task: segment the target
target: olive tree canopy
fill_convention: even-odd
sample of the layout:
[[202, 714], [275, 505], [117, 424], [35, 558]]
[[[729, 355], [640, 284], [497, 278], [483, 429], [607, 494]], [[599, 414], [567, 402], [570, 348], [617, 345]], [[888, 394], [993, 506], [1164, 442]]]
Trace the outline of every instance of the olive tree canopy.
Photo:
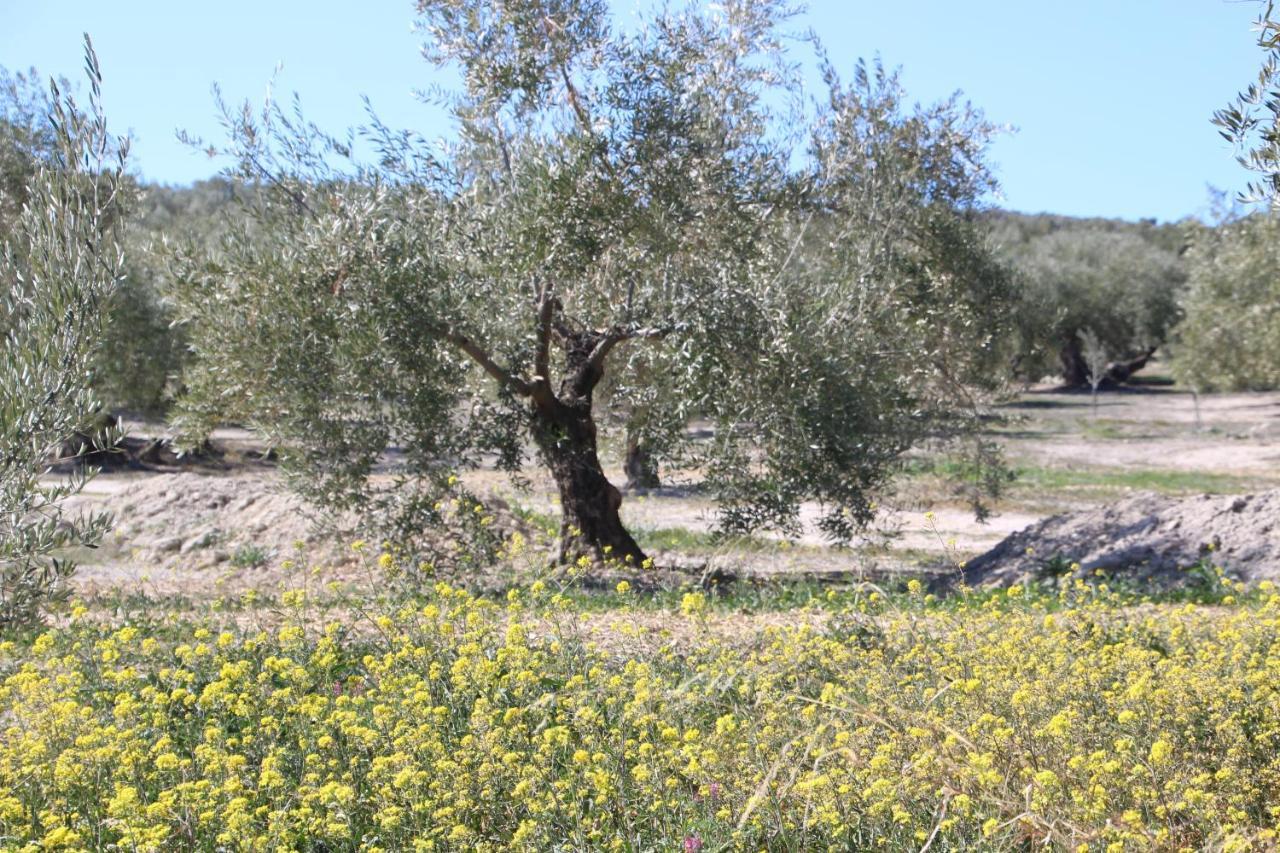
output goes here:
[[1230, 105], [1215, 112], [1212, 120], [1223, 137], [1237, 146], [1237, 158], [1242, 165], [1259, 176], [1241, 195], [1241, 200], [1248, 202], [1267, 201], [1273, 211], [1280, 209], [1280, 20], [1275, 19], [1275, 0], [1267, 0], [1264, 11], [1254, 24], [1258, 33], [1257, 44], [1264, 50], [1264, 59], [1254, 82], [1241, 91]]
[[[698, 470], [718, 499], [725, 529], [795, 528], [802, 499], [820, 503], [822, 529], [842, 540], [873, 516], [874, 500], [905, 451], [922, 440], [963, 434], [973, 422], [974, 387], [991, 375], [1009, 294], [1006, 276], [986, 247], [975, 212], [993, 182], [981, 158], [993, 128], [957, 98], [930, 107], [907, 105], [895, 74], [858, 64], [848, 83], [822, 58], [822, 97], [807, 103], [783, 46], [784, 4], [733, 0], [711, 8], [656, 12], [633, 31], [612, 28], [604, 0], [423, 0], [417, 4], [429, 60], [460, 72], [461, 88], [441, 96], [457, 126], [453, 142], [436, 146], [376, 121], [343, 139], [324, 135], [292, 109], [225, 110], [236, 179], [254, 185], [244, 224], [213, 256], [188, 258], [184, 298], [195, 359], [182, 419], [192, 430], [229, 415], [246, 418], [278, 439], [304, 493], [328, 505], [430, 520], [438, 491], [453, 469], [492, 459], [515, 471], [531, 449], [555, 477], [563, 510], [560, 555], [645, 559], [619, 518], [620, 493], [605, 477], [598, 455], [598, 402], [645, 413], [644, 434], [660, 452]], [[373, 474], [388, 445], [398, 446], [402, 481], [387, 489]], [[690, 442], [685, 427], [694, 416], [714, 424], [710, 441]], [[378, 151], [374, 162], [359, 162], [361, 144]]]
[[93, 435], [99, 405], [90, 387], [103, 306], [118, 284], [122, 262], [118, 233], [124, 192], [124, 161], [127, 146], [108, 134], [100, 107], [98, 63], [86, 36], [86, 70], [91, 91], [87, 111], [53, 82], [48, 97], [34, 94], [30, 78], [19, 78], [25, 89], [0, 79], [0, 152], [6, 182], [0, 188], [0, 388], [0, 626], [33, 620], [49, 602], [65, 594], [72, 563], [60, 556], [68, 545], [92, 544], [104, 528], [106, 517], [91, 514], [74, 519], [63, 518], [60, 502], [80, 489], [88, 472], [81, 471], [60, 480], [47, 479], [50, 458], [77, 433]]
[[1275, 275], [1280, 254], [1280, 165], [1280, 22], [1275, 18], [1275, 4], [1269, 0], [1256, 23], [1258, 46], [1264, 50], [1264, 59], [1255, 81], [1237, 95], [1233, 103], [1214, 113], [1213, 121], [1222, 136], [1236, 145], [1238, 162], [1259, 176], [1238, 199], [1244, 203], [1266, 202], [1269, 209], [1246, 215], [1231, 210], [1216, 227], [1195, 227], [1189, 257], [1189, 284], [1183, 303], [1185, 317], [1176, 329], [1174, 371], [1179, 380], [1196, 390], [1256, 390], [1280, 388], [1280, 282]]
[[1198, 391], [1269, 390], [1280, 388], [1280, 278], [1275, 274], [1280, 263], [1280, 220], [1273, 214], [1261, 212], [1223, 222], [1214, 227], [1197, 227], [1189, 255], [1189, 284], [1183, 303], [1186, 315], [1175, 331], [1173, 372], [1181, 382]]
[[1003, 249], [1019, 276], [1021, 304], [1018, 314], [1018, 371], [1033, 379], [1056, 371], [1067, 385], [1087, 385], [1091, 374], [1080, 336], [1086, 329], [1109, 361], [1102, 379], [1121, 383], [1149, 361], [1179, 318], [1179, 299], [1187, 276], [1178, 251], [1143, 233], [1142, 226], [1107, 229], [1085, 220], [1072, 227], [1055, 228]]

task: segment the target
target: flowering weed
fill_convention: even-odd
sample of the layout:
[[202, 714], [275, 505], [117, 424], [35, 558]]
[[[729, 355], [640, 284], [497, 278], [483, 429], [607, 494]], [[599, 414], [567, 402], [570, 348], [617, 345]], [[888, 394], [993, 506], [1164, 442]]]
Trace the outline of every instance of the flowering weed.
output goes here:
[[639, 850], [816, 849], [1024, 849], [1030, 844], [1085, 850], [1269, 848], [1280, 818], [1280, 597], [1263, 588], [1228, 606], [1143, 603], [1075, 583], [1051, 594], [1022, 590], [936, 601], [916, 585], [904, 596], [833, 595], [826, 620], [719, 639], [696, 593], [670, 608], [669, 619], [691, 624], [690, 640], [620, 654], [574, 629], [578, 603], [542, 590], [515, 591], [499, 604], [440, 583], [422, 599], [348, 624], [312, 625], [302, 595], [292, 598], [283, 623], [266, 631], [183, 623], [175, 627], [104, 626], [87, 619], [0, 648], [0, 834], [12, 848], [481, 850], [546, 848]]

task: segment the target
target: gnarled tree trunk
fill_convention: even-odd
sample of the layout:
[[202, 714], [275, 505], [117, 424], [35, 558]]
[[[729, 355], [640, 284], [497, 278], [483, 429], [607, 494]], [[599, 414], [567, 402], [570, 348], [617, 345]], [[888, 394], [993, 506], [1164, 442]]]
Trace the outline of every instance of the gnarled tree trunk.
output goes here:
[[1159, 347], [1151, 347], [1132, 359], [1112, 362], [1107, 366], [1106, 381], [1117, 383], [1127, 382], [1133, 374], [1144, 368]]
[[[1059, 352], [1063, 384], [1074, 388], [1089, 385], [1089, 370], [1078, 337], [1072, 336], [1065, 341]], [[1105, 387], [1124, 383], [1145, 366], [1157, 351], [1159, 347], [1151, 347], [1135, 357], [1130, 359], [1108, 362], [1101, 386]]]
[[[447, 325], [429, 325], [424, 331], [458, 347], [499, 383], [527, 401], [530, 432], [557, 485], [562, 509], [561, 535], [555, 561], [563, 563], [583, 557], [602, 562], [617, 561], [639, 566], [647, 558], [622, 523], [619, 513], [623, 495], [605, 476], [597, 453], [597, 430], [593, 415], [593, 392], [604, 373], [604, 366], [611, 349], [625, 341], [663, 338], [666, 329], [612, 326], [608, 328], [576, 330], [556, 317], [563, 307], [545, 283], [538, 298], [537, 341], [532, 378], [526, 378], [497, 363], [483, 346], [466, 334]], [[565, 369], [558, 391], [551, 386], [550, 354], [553, 335], [565, 350]]]
[[531, 401], [532, 433], [540, 452], [556, 483], [561, 503], [562, 519], [557, 562], [568, 562], [584, 555], [600, 561], [616, 560], [639, 566], [647, 557], [623, 525], [619, 513], [622, 494], [605, 476], [597, 454], [597, 431], [592, 412], [592, 392], [603, 373], [603, 359], [608, 347], [603, 333], [588, 331], [565, 335], [567, 370], [558, 395], [545, 386], [535, 389]]
[[1059, 358], [1063, 383], [1071, 387], [1078, 387], [1088, 384], [1089, 370], [1085, 360], [1079, 339], [1075, 334], [1071, 334], [1065, 340], [1059, 351]]

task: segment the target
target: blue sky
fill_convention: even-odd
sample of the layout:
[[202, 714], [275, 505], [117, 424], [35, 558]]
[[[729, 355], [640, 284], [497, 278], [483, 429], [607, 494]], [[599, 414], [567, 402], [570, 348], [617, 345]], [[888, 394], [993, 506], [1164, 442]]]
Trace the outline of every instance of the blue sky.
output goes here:
[[[1251, 0], [914, 0], [814, 0], [799, 23], [817, 30], [839, 66], [850, 69], [856, 58], [880, 55], [887, 65], [902, 65], [904, 84], [912, 98], [930, 102], [959, 89], [993, 121], [1017, 127], [993, 146], [990, 156], [1003, 186], [1002, 206], [1025, 211], [1170, 220], [1207, 211], [1210, 186], [1235, 191], [1247, 178], [1209, 122], [1210, 115], [1252, 79], [1262, 58], [1250, 26], [1262, 8]], [[218, 139], [220, 135], [209, 87], [218, 81], [229, 100], [260, 99], [279, 64], [278, 91], [299, 91], [308, 117], [334, 131], [362, 121], [361, 95], [368, 95], [387, 124], [415, 128], [431, 136], [448, 132], [438, 112], [414, 99], [413, 90], [434, 82], [433, 71], [419, 58], [411, 0], [368, 0], [360, 4], [327, 0], [195, 3], [122, 0], [115, 2], [0, 0], [0, 64], [15, 70], [35, 66], [42, 72], [79, 76], [81, 32], [92, 34], [103, 67], [109, 121], [135, 134], [135, 166], [147, 179], [182, 184], [214, 173], [216, 165], [175, 141], [175, 128]], [[621, 23], [636, 12], [637, 0], [613, 0]]]

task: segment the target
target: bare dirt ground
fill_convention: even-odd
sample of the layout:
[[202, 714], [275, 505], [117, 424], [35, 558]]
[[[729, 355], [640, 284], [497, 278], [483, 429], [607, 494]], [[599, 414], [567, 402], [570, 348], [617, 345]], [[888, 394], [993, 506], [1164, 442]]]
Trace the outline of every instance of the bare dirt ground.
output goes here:
[[[1280, 486], [1280, 394], [1229, 394], [1194, 397], [1169, 386], [1146, 386], [1100, 395], [1096, 409], [1087, 394], [1031, 390], [1001, 409], [1005, 419], [991, 428], [1019, 476], [985, 523], [978, 523], [941, 476], [914, 470], [903, 478], [899, 495], [887, 503], [874, 532], [851, 548], [830, 548], [811, 524], [792, 541], [762, 535], [747, 542], [716, 544], [707, 535], [714, 525], [714, 505], [695, 490], [681, 485], [625, 499], [624, 519], [658, 561], [758, 575], [877, 573], [907, 569], [945, 572], [1010, 535], [1055, 513], [1094, 506], [1145, 492], [1167, 495], [1234, 494]], [[298, 562], [324, 566], [327, 575], [352, 575], [350, 551], [315, 527], [298, 501], [282, 491], [278, 472], [254, 459], [254, 436], [231, 429], [214, 436], [234, 462], [220, 467], [108, 471], [95, 478], [76, 505], [113, 511], [117, 526], [101, 549], [77, 555], [83, 566], [74, 583], [84, 593], [144, 587], [152, 593], [220, 597], [246, 588], [284, 584]], [[530, 511], [555, 517], [554, 491], [544, 472], [529, 471], [530, 488], [518, 492], [502, 474], [481, 470], [466, 475], [468, 486]], [[147, 425], [125, 424], [134, 432], [151, 432]], [[609, 474], [621, 483], [622, 471], [614, 466]], [[806, 507], [804, 518], [814, 518], [817, 508]]]
[[1173, 471], [1270, 479], [1280, 476], [1280, 393], [1202, 395], [1197, 406], [1194, 396], [1168, 387], [1141, 387], [1136, 389], [1100, 394], [1096, 413], [1087, 394], [1042, 392], [1027, 393], [1003, 410], [1016, 419], [1004, 433], [1009, 456], [1040, 466], [1095, 467]]

